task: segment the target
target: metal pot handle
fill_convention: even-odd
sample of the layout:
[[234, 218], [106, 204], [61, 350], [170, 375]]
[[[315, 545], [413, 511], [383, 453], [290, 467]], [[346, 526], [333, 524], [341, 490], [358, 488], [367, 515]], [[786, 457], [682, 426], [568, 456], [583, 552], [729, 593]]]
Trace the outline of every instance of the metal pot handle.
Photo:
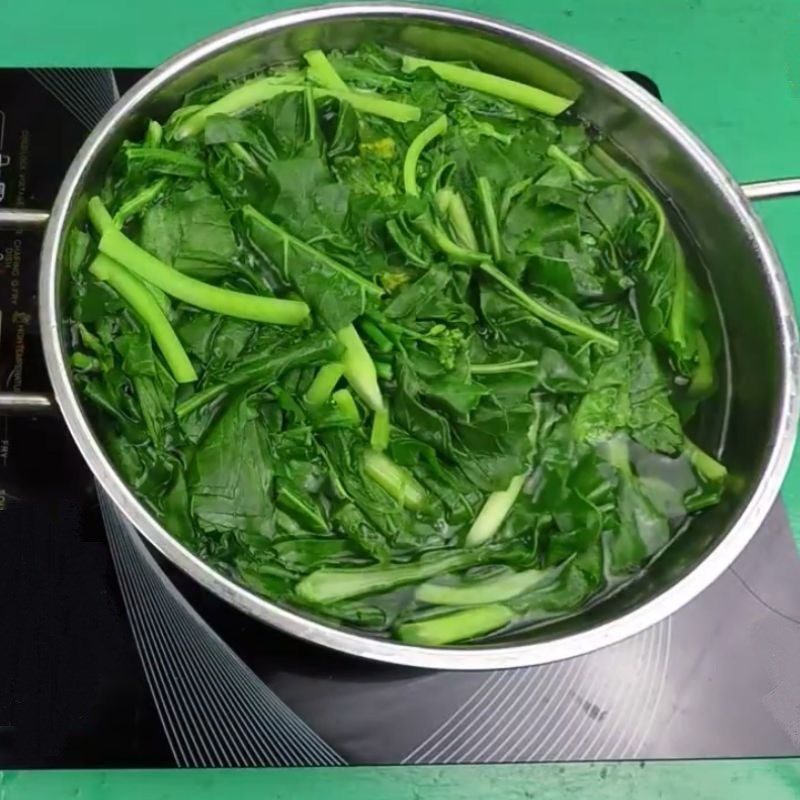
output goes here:
[[[33, 416], [53, 413], [58, 410], [52, 396], [46, 393], [0, 392], [0, 416], [20, 415]], [[0, 208], [0, 229], [20, 229], [27, 230], [44, 228], [50, 216], [48, 211], [42, 210]]]
[[752, 201], [771, 199], [796, 195], [800, 195], [800, 178], [789, 178], [745, 183], [740, 186], [746, 197]]
[[[0, 416], [13, 415], [23, 415], [34, 416], [53, 413], [58, 410], [51, 395], [44, 393], [26, 393], [0, 392]], [[791, 178], [745, 183], [741, 187], [746, 197], [752, 201], [772, 199], [800, 194], [800, 178]], [[24, 209], [0, 209], [0, 228], [35, 229], [43, 227], [47, 222], [50, 216], [48, 211]]]

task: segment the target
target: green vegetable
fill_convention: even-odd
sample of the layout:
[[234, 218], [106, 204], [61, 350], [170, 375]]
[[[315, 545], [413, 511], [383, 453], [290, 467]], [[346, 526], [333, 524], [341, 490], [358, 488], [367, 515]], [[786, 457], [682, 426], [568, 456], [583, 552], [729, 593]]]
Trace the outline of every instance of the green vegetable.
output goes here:
[[377, 451], [383, 451], [388, 447], [390, 438], [390, 425], [388, 412], [385, 408], [374, 413], [372, 432], [371, 430], [370, 444], [373, 449]]
[[422, 581], [433, 576], [456, 569], [462, 569], [478, 562], [480, 558], [468, 552], [442, 552], [431, 554], [417, 562], [385, 567], [368, 567], [349, 569], [322, 569], [312, 573], [302, 580], [296, 587], [297, 594], [307, 602], [321, 605], [342, 600], [386, 591], [401, 586]]
[[426, 502], [426, 494], [424, 489], [408, 470], [395, 464], [383, 453], [373, 450], [367, 450], [364, 454], [364, 472], [393, 497], [405, 507], [418, 511], [424, 509]]
[[352, 394], [346, 389], [341, 389], [333, 393], [332, 398], [334, 404], [344, 420], [353, 425], [358, 425], [361, 421], [359, 412]]
[[[172, 134], [177, 141], [200, 133], [211, 116], [218, 114], [237, 114], [284, 94], [304, 92], [305, 86], [282, 83], [279, 78], [266, 77], [246, 83], [205, 107], [198, 110], [178, 125]], [[377, 95], [360, 93], [344, 90], [326, 88], [312, 90], [312, 95], [316, 100], [331, 97], [351, 105], [357, 110], [399, 122], [409, 122], [418, 120], [421, 112], [417, 107], [385, 99]]]
[[348, 87], [338, 74], [335, 69], [328, 60], [326, 55], [320, 50], [307, 51], [303, 56], [309, 67], [309, 77], [314, 81], [325, 88], [346, 92], [348, 91]]
[[189, 304], [221, 314], [274, 324], [297, 325], [305, 321], [309, 313], [308, 307], [302, 302], [246, 294], [210, 285], [184, 275], [170, 268], [115, 229], [106, 228], [102, 233], [98, 249], [110, 258], [119, 262], [142, 279], [156, 286], [168, 294]]
[[321, 367], [307, 391], [305, 397], [307, 404], [312, 407], [321, 407], [328, 401], [331, 396], [336, 385], [342, 376], [344, 371], [343, 365], [339, 363], [331, 363]]
[[168, 119], [143, 120], [141, 138], [121, 143], [63, 249], [70, 369], [98, 436], [122, 479], [171, 534], [206, 564], [257, 594], [347, 627], [427, 647], [460, 643], [499, 632], [545, 626], [602, 601], [640, 574], [702, 510], [717, 504], [735, 484], [715, 450], [724, 338], [716, 308], [667, 211], [644, 181], [601, 149], [602, 135], [566, 111], [572, 100], [480, 71], [472, 64], [429, 61], [370, 42], [351, 52], [310, 50], [298, 61], [234, 79], [218, 78], [193, 89]]
[[482, 605], [510, 600], [525, 592], [530, 591], [555, 577], [554, 570], [531, 569], [518, 572], [507, 572], [497, 576], [481, 580], [466, 580], [453, 584], [430, 581], [418, 586], [415, 592], [416, 599], [420, 602], [433, 605], [456, 606]]
[[103, 254], [97, 256], [88, 269], [96, 278], [109, 284], [133, 309], [146, 325], [161, 351], [177, 383], [194, 382], [198, 377], [181, 343], [156, 300], [146, 287], [123, 267]]
[[445, 645], [482, 636], [504, 627], [514, 619], [515, 615], [512, 610], [502, 604], [491, 604], [449, 613], [428, 618], [418, 622], [409, 622], [399, 625], [396, 632], [399, 639], [408, 644], [433, 647]]
[[437, 136], [441, 136], [447, 129], [448, 121], [446, 115], [441, 115], [417, 135], [408, 148], [403, 165], [403, 177], [405, 192], [410, 195], [417, 196], [419, 192], [417, 181], [417, 167], [422, 150], [433, 141]]
[[378, 412], [383, 410], [383, 400], [377, 378], [377, 374], [373, 360], [354, 327], [350, 325], [337, 331], [337, 338], [345, 349], [342, 360], [343, 372], [345, 378], [368, 406], [374, 411]]
[[513, 478], [507, 489], [492, 493], [485, 502], [469, 531], [465, 541], [466, 546], [471, 547], [481, 545], [495, 535], [517, 498], [524, 484], [525, 476], [521, 475]]
[[443, 80], [447, 81], [508, 100], [536, 111], [555, 116], [563, 112], [571, 105], [572, 101], [533, 87], [473, 69], [453, 64], [408, 56], [403, 57], [403, 71], [412, 72], [421, 68], [428, 68]]

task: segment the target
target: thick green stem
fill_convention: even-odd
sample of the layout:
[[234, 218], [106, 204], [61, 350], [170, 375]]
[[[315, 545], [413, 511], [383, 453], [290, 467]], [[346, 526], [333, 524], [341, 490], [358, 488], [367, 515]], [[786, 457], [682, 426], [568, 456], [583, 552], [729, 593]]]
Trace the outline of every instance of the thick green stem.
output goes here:
[[406, 56], [403, 59], [403, 70], [408, 73], [421, 68], [429, 68], [443, 80], [504, 99], [531, 109], [553, 116], [560, 114], [572, 105], [574, 101], [525, 84], [466, 67], [444, 62]]
[[692, 464], [699, 474], [706, 480], [712, 482], [720, 482], [726, 480], [728, 473], [726, 467], [717, 461], [693, 442], [687, 437], [685, 437], [684, 448]]
[[360, 328], [368, 337], [373, 343], [378, 352], [385, 354], [393, 351], [394, 347], [392, 342], [380, 329], [374, 322], [365, 319], [360, 322]]
[[488, 178], [482, 176], [477, 179], [478, 195], [480, 199], [482, 208], [486, 233], [490, 246], [492, 256], [495, 262], [499, 262], [502, 257], [502, 246], [492, 187]]
[[395, 101], [388, 100], [377, 94], [358, 91], [341, 91], [329, 89], [313, 89], [314, 98], [321, 99], [331, 97], [350, 104], [355, 110], [392, 120], [396, 122], [405, 123], [418, 121], [422, 115], [419, 107]]
[[390, 495], [405, 507], [417, 511], [421, 510], [425, 507], [427, 500], [427, 494], [424, 488], [418, 483], [409, 470], [396, 464], [384, 453], [373, 450], [367, 450], [364, 454], [363, 461], [365, 474], [377, 483]]
[[341, 363], [331, 363], [322, 366], [317, 373], [306, 393], [305, 400], [308, 406], [312, 408], [320, 408], [328, 402], [338, 382], [341, 378], [343, 374], [344, 368]]
[[369, 408], [376, 412], [383, 409], [383, 401], [374, 363], [353, 325], [349, 325], [336, 333], [337, 339], [346, 348], [342, 361], [344, 375], [348, 382]]
[[274, 235], [328, 267], [360, 286], [366, 292], [378, 296], [383, 295], [383, 290], [375, 284], [302, 240], [294, 236], [284, 229], [270, 220], [250, 205], [242, 207], [242, 214], [245, 219], [261, 226]]
[[189, 277], [165, 264], [137, 245], [113, 227], [105, 227], [99, 246], [100, 251], [123, 265], [140, 278], [149, 282], [170, 295], [188, 304], [221, 314], [260, 322], [285, 325], [299, 325], [309, 317], [310, 309], [304, 302], [245, 294], [214, 286]]
[[516, 371], [531, 369], [537, 366], [539, 362], [536, 360], [518, 360], [516, 361], [500, 362], [480, 364], [471, 364], [469, 369], [472, 375], [489, 374], [498, 374]]
[[470, 218], [463, 200], [460, 194], [449, 188], [444, 188], [436, 191], [435, 200], [440, 212], [445, 216], [455, 236], [455, 240], [464, 247], [477, 252], [479, 247]]
[[304, 601], [317, 605], [387, 591], [403, 585], [419, 582], [443, 573], [464, 569], [481, 561], [485, 556], [476, 551], [447, 551], [418, 561], [398, 565], [350, 568], [322, 568], [308, 575], [297, 584], [295, 591]]
[[317, 49], [306, 52], [303, 56], [309, 68], [308, 73], [310, 78], [324, 88], [345, 92], [349, 91], [348, 86], [339, 75], [326, 56], [322, 51]]
[[488, 497], [470, 529], [465, 540], [465, 546], [474, 547], [484, 544], [496, 534], [511, 509], [521, 490], [525, 480], [525, 475], [519, 475], [512, 479], [507, 489], [494, 492]]
[[597, 342], [611, 350], [618, 350], [617, 340], [549, 307], [545, 304], [532, 298], [504, 273], [492, 265], [484, 262], [480, 264], [481, 270], [505, 287], [515, 300], [522, 306], [541, 319], [563, 330], [588, 340]]
[[491, 604], [462, 610], [424, 619], [419, 621], [403, 623], [397, 627], [396, 632], [399, 639], [408, 644], [433, 647], [446, 645], [479, 637], [503, 628], [515, 619], [515, 614], [509, 607], [499, 604]]
[[352, 394], [348, 389], [344, 388], [334, 392], [332, 396], [332, 400], [342, 419], [353, 425], [359, 425], [361, 421], [359, 411]]
[[379, 378], [388, 381], [393, 379], [394, 375], [392, 364], [384, 361], [376, 361], [375, 364], [377, 374]]
[[156, 148], [160, 146], [163, 139], [163, 127], [155, 120], [149, 120], [144, 139], [144, 146], [150, 148]]
[[429, 581], [417, 587], [415, 597], [417, 601], [433, 605], [460, 606], [481, 605], [506, 601], [535, 588], [558, 575], [558, 569], [530, 569], [519, 572], [509, 572], [480, 581], [470, 580], [455, 584], [445, 584]]
[[100, 237], [108, 230], [114, 230], [116, 226], [113, 219], [98, 196], [94, 196], [89, 201], [87, 207], [87, 211], [90, 222]]
[[182, 419], [194, 411], [204, 406], [213, 400], [227, 392], [230, 388], [230, 384], [214, 384], [194, 394], [176, 406], [176, 415], [178, 419]]
[[384, 410], [374, 413], [370, 439], [370, 444], [373, 450], [380, 452], [385, 450], [388, 446], [390, 438], [390, 422], [388, 410], [385, 407]]
[[426, 214], [417, 218], [412, 221], [428, 242], [443, 253], [454, 263], [467, 264], [479, 264], [491, 258], [489, 254], [476, 251], [463, 247], [454, 242], [441, 227]]
[[419, 189], [416, 176], [418, 162], [423, 149], [435, 139], [446, 131], [448, 124], [446, 115], [441, 115], [417, 135], [409, 146], [404, 160], [403, 171], [404, 188], [407, 195], [419, 196]]
[[203, 107], [179, 123], [173, 133], [174, 138], [179, 141], [202, 132], [209, 117], [218, 114], [235, 115], [282, 94], [304, 91], [304, 86], [280, 83], [276, 77], [267, 77], [247, 82], [215, 101]]
[[193, 382], [197, 379], [197, 375], [178, 337], [153, 296], [144, 285], [121, 265], [105, 255], [99, 254], [88, 269], [99, 280], [106, 282], [127, 302], [146, 325], [163, 356], [175, 379], [179, 383]]
[[[283, 94], [302, 92], [306, 91], [306, 85], [282, 83], [279, 77], [266, 77], [246, 83], [189, 116], [177, 125], [173, 134], [175, 139], [179, 141], [202, 132], [209, 117], [218, 114], [236, 115]], [[385, 99], [378, 94], [326, 88], [312, 88], [312, 94], [315, 99], [330, 97], [349, 103], [357, 110], [401, 122], [417, 121], [420, 117], [421, 111], [418, 107]]]

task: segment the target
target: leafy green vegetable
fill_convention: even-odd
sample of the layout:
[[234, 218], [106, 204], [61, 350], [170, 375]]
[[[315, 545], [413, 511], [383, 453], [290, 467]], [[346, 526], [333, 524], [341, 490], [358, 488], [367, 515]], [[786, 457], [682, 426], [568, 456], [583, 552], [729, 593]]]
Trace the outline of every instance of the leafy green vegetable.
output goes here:
[[720, 502], [729, 479], [725, 467], [699, 445], [710, 446], [723, 335], [713, 305], [662, 204], [642, 180], [609, 156], [592, 130], [567, 113], [572, 100], [481, 71], [472, 64], [432, 61], [369, 43], [353, 52], [307, 51], [301, 62], [196, 88], [167, 120], [147, 122], [139, 140], [124, 142], [65, 248], [72, 375], [111, 460], [129, 486], [183, 546], [251, 591], [334, 622], [422, 646], [444, 646], [522, 627], [543, 626], [601, 600], [638, 576], [701, 510]]

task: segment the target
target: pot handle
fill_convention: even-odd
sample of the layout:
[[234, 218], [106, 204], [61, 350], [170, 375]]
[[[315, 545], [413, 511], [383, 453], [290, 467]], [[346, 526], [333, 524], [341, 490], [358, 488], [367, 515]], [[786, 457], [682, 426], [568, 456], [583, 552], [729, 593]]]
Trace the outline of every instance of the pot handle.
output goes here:
[[[0, 416], [22, 415], [35, 416], [56, 412], [57, 408], [52, 396], [44, 393], [0, 392]], [[19, 229], [26, 230], [43, 228], [50, 216], [49, 212], [44, 210], [0, 208], [0, 229]]]
[[790, 196], [800, 195], [800, 178], [790, 178], [786, 179], [779, 179], [756, 182], [752, 182], [741, 184], [741, 188], [747, 198], [751, 201], [773, 199]]

